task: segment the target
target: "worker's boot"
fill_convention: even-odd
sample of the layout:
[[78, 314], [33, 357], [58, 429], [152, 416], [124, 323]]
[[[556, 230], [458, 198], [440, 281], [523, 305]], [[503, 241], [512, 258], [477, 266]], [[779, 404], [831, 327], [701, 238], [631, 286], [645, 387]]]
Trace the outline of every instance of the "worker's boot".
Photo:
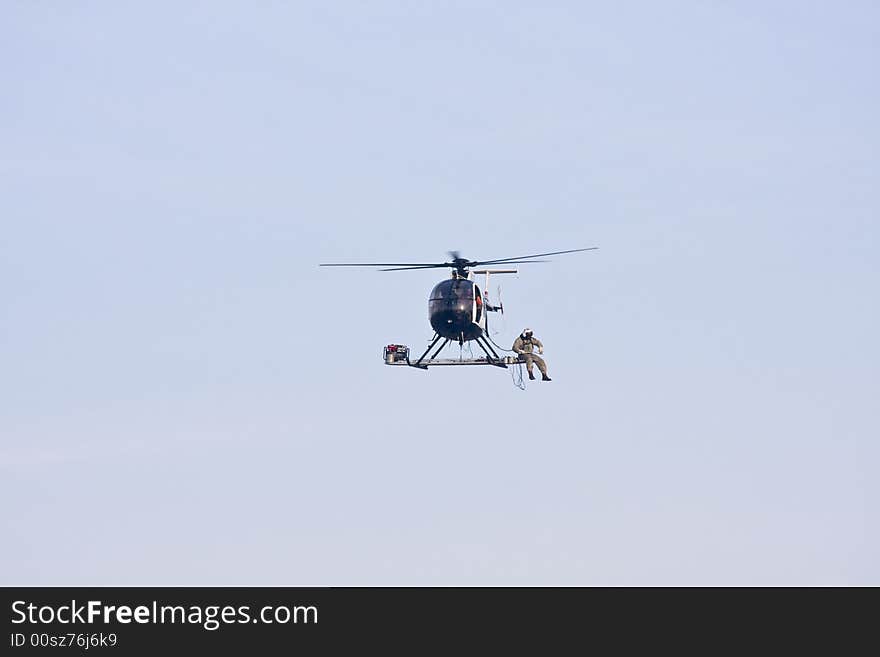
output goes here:
[[530, 380], [535, 380], [535, 376], [534, 376], [533, 372], [528, 372], [528, 376]]
[[546, 374], [542, 374], [542, 381], [551, 381], [552, 379]]

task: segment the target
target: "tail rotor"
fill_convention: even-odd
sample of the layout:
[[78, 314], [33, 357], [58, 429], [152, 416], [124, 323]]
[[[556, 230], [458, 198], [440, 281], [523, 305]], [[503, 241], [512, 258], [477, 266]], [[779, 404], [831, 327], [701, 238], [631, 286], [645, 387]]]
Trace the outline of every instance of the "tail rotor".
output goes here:
[[505, 327], [504, 312], [503, 300], [501, 292], [501, 286], [498, 284], [497, 289], [496, 301], [497, 305], [494, 306], [500, 314], [501, 318], [498, 323], [501, 327], [491, 327], [495, 330], [490, 331], [492, 336], [497, 336], [504, 332]]

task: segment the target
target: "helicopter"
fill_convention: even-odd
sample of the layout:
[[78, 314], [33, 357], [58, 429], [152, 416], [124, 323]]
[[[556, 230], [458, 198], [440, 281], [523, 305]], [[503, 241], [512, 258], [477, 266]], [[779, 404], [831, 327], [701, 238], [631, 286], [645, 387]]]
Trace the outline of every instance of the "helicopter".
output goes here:
[[[479, 267], [547, 262], [537, 258], [595, 250], [599, 247], [584, 248], [488, 260], [470, 260], [462, 257], [458, 251], [449, 252], [451, 260], [440, 263], [321, 263], [320, 267], [378, 267], [380, 271], [403, 271], [442, 268], [452, 269], [451, 276], [434, 286], [428, 298], [428, 318], [435, 335], [424, 353], [414, 362], [410, 362], [408, 346], [402, 345], [387, 345], [383, 354], [386, 364], [403, 364], [426, 370], [429, 365], [484, 364], [504, 367], [519, 360], [499, 356], [493, 346], [488, 334], [488, 312], [503, 312], [503, 304], [493, 305], [489, 302], [488, 287], [490, 274], [518, 273], [516, 269], [474, 269]], [[460, 345], [473, 340], [487, 356], [478, 359], [438, 360], [437, 357], [447, 344], [454, 341]], [[479, 274], [486, 275], [486, 284], [482, 293], [473, 276]], [[443, 343], [426, 362], [426, 357], [442, 338]]]

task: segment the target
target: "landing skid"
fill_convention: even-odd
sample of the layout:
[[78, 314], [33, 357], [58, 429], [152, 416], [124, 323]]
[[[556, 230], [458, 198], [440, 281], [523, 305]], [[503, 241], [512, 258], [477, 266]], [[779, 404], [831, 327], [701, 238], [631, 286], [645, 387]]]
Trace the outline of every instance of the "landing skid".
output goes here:
[[437, 357], [451, 340], [447, 339], [434, 351], [430, 358], [426, 358], [442, 337], [437, 335], [418, 359], [412, 362], [409, 356], [409, 348], [404, 345], [389, 345], [385, 347], [384, 360], [387, 365], [406, 366], [426, 370], [433, 366], [490, 365], [506, 369], [510, 365], [525, 361], [514, 356], [500, 357], [483, 336], [474, 340], [486, 354], [486, 357], [474, 358], [442, 359]]

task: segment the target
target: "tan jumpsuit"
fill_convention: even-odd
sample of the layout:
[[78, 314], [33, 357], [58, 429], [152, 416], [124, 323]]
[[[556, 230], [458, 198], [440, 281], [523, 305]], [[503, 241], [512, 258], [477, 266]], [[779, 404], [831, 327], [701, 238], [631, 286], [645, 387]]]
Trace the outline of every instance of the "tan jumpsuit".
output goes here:
[[538, 348], [543, 349], [543, 344], [534, 336], [524, 339], [521, 334], [515, 341], [512, 348], [517, 354], [524, 356], [527, 369], [530, 374], [533, 372], [533, 360], [537, 365], [539, 370], [543, 376], [547, 376], [547, 369], [545, 361], [540, 357], [533, 353], [534, 348]]

